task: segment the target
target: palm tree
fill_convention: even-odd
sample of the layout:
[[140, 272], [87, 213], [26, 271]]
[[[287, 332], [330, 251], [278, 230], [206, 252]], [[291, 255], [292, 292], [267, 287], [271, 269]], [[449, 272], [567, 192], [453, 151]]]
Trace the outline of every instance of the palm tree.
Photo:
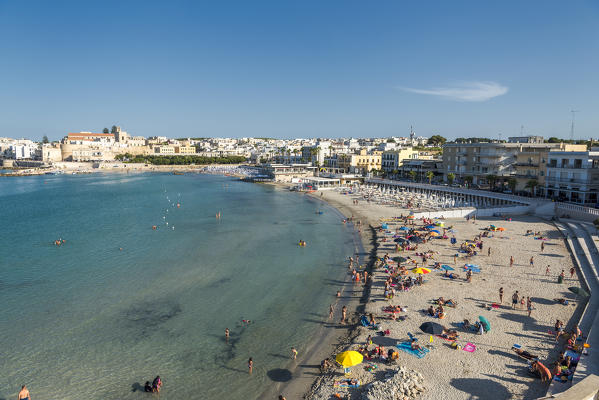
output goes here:
[[486, 176], [487, 181], [488, 181], [490, 186], [490, 190], [493, 190], [497, 181], [498, 177], [495, 175], [490, 174]]
[[455, 179], [455, 174], [453, 173], [448, 173], [447, 175], [447, 179], [450, 185], [452, 185]]
[[434, 173], [432, 171], [428, 171], [426, 174], [427, 179], [428, 177], [429, 183], [430, 184], [432, 184], [432, 180], [434, 176]]
[[517, 181], [516, 179], [512, 177], [507, 180], [508, 188], [509, 186], [513, 194], [517, 185]]
[[535, 179], [531, 179], [526, 183], [525, 187], [530, 189], [531, 196], [533, 196], [535, 193], [535, 189], [538, 185], [538, 181]]
[[409, 172], [409, 175], [412, 180], [415, 181], [416, 179], [417, 174], [415, 170], [414, 172], [413, 170]]

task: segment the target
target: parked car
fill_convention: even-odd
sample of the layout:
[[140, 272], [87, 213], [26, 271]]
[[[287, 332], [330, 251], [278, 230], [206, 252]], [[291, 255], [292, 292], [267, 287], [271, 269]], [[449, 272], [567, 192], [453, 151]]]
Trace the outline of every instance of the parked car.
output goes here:
[[511, 194], [513, 193], [511, 189], [506, 189], [502, 192], [505, 194]]

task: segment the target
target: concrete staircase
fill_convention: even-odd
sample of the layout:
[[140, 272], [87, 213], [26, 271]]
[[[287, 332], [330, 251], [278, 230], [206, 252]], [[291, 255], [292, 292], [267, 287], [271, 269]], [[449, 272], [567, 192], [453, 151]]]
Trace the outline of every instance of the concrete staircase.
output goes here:
[[[577, 265], [579, 276], [583, 282], [582, 287], [591, 294], [578, 325], [587, 338], [587, 342], [590, 346], [587, 356], [582, 356], [578, 365], [572, 381], [572, 386], [591, 374], [599, 375], [599, 318], [596, 314], [599, 310], [599, 253], [598, 249], [599, 241], [595, 227], [590, 223], [572, 220], [563, 219], [555, 224], [564, 237]], [[570, 385], [552, 381], [548, 391], [548, 395], [555, 395], [568, 389]]]

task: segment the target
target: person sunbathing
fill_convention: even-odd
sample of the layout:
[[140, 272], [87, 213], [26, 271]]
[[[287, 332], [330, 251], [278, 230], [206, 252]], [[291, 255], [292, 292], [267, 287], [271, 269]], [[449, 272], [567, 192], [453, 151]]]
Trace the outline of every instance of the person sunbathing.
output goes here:
[[435, 315], [435, 310], [433, 306], [431, 305], [428, 310], [428, 313], [429, 315], [434, 317]]
[[472, 325], [470, 323], [468, 319], [464, 319], [463, 324], [464, 329], [468, 331], [472, 328]]
[[449, 299], [445, 301], [445, 305], [451, 307], [455, 307], [457, 306], [457, 302], [452, 299]]
[[415, 350], [419, 352], [419, 353], [423, 351], [422, 347], [416, 343], [416, 339], [415, 338], [411, 340], [410, 346], [412, 350]]
[[457, 331], [454, 330], [444, 329], [442, 335], [441, 333], [441, 337], [446, 339], [453, 340], [457, 340], [457, 339], [459, 336], [457, 332]]
[[513, 347], [512, 349], [515, 353], [524, 358], [528, 360], [531, 360], [538, 359], [538, 355], [534, 355], [525, 350], [523, 350]]

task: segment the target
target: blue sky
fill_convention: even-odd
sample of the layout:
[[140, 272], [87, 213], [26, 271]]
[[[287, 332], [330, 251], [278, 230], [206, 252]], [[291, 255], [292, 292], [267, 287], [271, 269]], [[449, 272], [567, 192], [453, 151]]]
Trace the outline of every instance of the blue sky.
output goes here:
[[361, 137], [407, 135], [412, 124], [417, 135], [507, 137], [523, 133], [569, 138], [571, 110], [577, 109], [575, 138], [599, 137], [599, 2], [593, 0], [472, 2], [448, 1], [415, 2], [385, 1], [221, 1], [215, 2], [153, 1], [0, 1], [0, 136], [58, 139], [72, 131], [98, 131], [115, 123], [135, 135], [247, 137]]

